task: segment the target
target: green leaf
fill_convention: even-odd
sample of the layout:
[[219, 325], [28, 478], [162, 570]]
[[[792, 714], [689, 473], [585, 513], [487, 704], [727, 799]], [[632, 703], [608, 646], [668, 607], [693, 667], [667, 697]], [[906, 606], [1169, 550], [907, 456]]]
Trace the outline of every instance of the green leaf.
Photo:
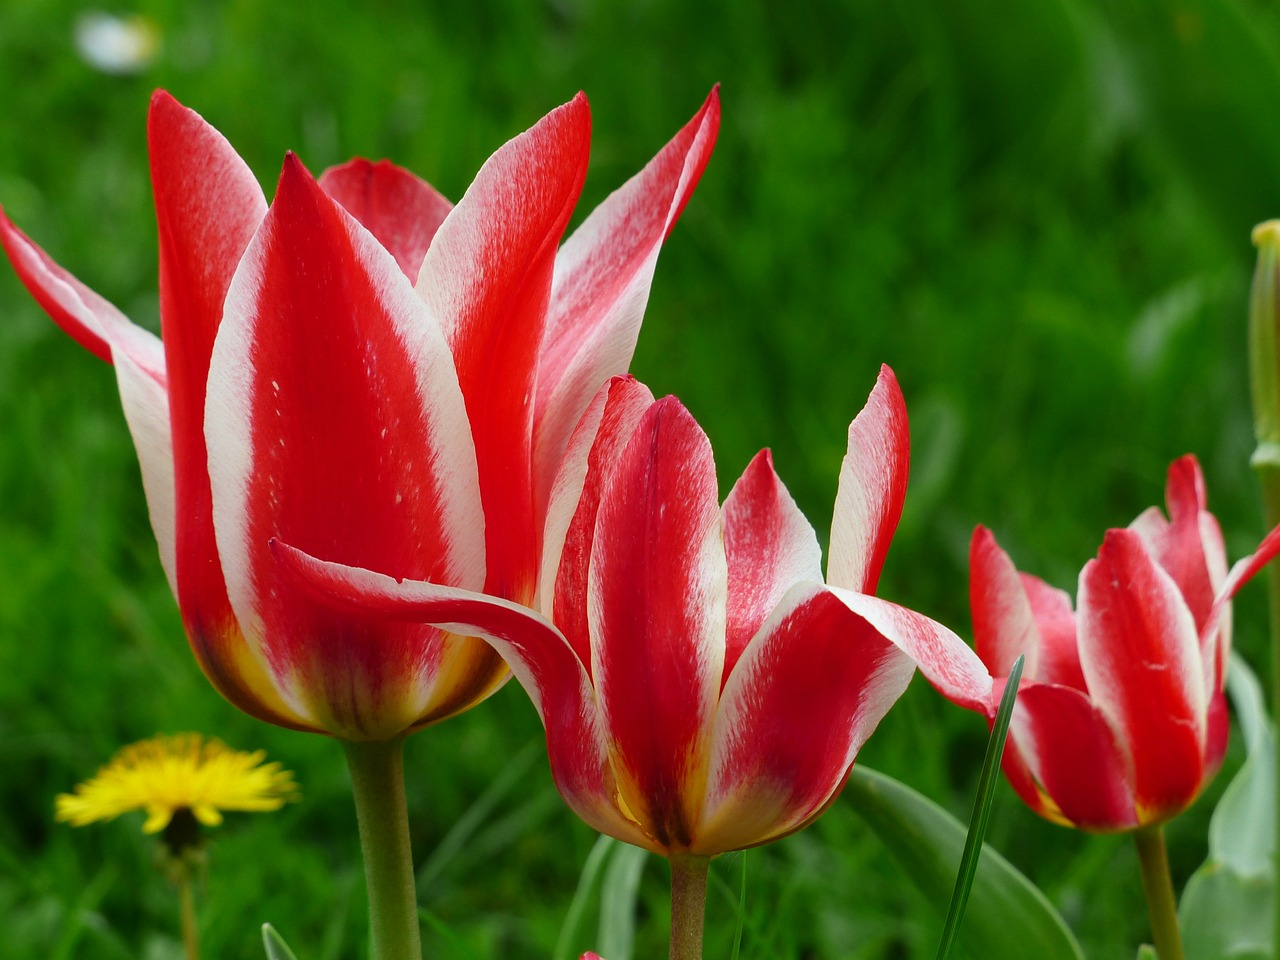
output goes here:
[[1244, 876], [1229, 868], [1207, 862], [1188, 881], [1181, 900], [1179, 912], [1186, 960], [1221, 960], [1270, 955], [1273, 928], [1272, 881], [1270, 876]]
[[1137, 960], [1158, 960], [1158, 956], [1153, 945], [1149, 944], [1143, 944], [1138, 948]]
[[263, 941], [267, 960], [296, 960], [295, 955], [278, 932], [274, 929], [270, 923], [264, 923], [262, 929]]
[[[940, 807], [903, 783], [867, 768], [855, 765], [844, 793], [907, 875], [927, 897], [939, 903], [951, 894], [966, 835], [965, 826]], [[970, 955], [987, 960], [1084, 960], [1080, 947], [1059, 914], [1040, 891], [995, 850], [987, 849], [979, 862], [973, 881], [967, 920], [958, 938]]]
[[599, 954], [609, 960], [631, 960], [634, 947], [637, 902], [641, 877], [650, 856], [649, 851], [624, 843], [617, 843], [602, 880], [599, 928], [596, 948]]
[[989, 820], [995, 785], [1025, 661], [1024, 655], [1019, 655], [1012, 666], [992, 728], [979, 779], [978, 789], [952, 896], [937, 955], [937, 960], [949, 960], [957, 941], [960, 926], [971, 891]]

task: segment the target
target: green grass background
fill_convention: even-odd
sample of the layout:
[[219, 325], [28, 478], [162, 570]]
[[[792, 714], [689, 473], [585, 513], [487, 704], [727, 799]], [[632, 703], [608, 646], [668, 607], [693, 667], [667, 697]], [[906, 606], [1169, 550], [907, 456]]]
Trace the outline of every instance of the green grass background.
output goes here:
[[[717, 0], [506, 0], [282, 4], [148, 0], [105, 8], [151, 17], [164, 43], [153, 68], [135, 78], [97, 74], [73, 52], [74, 1], [11, 0], [0, 13], [0, 204], [55, 258], [141, 323], [156, 326], [155, 242], [143, 130], [149, 91], [162, 85], [219, 127], [270, 189], [287, 148], [316, 172], [353, 155], [393, 158], [457, 199], [489, 152], [582, 88], [593, 103], [593, 163], [577, 219], [642, 165], [721, 81], [724, 120], [715, 157], [661, 259], [634, 369], [659, 394], [677, 392], [712, 436], [724, 491], [758, 447], [772, 446], [778, 468], [825, 539], [847, 424], [862, 405], [882, 361], [896, 368], [912, 415], [913, 486], [879, 591], [968, 633], [966, 551], [974, 523], [990, 524], [1020, 566], [1068, 589], [1103, 535], [1161, 498], [1165, 466], [1184, 451], [1199, 455], [1233, 558], [1253, 548], [1262, 532], [1252, 475], [1244, 324], [1253, 223], [1280, 213], [1280, 35], [1274, 10], [1259, 0], [990, 0], [755, 4]], [[272, 920], [304, 960], [364, 956], [366, 907], [347, 779], [336, 744], [249, 721], [215, 695], [191, 659], [155, 554], [133, 455], [109, 370], [53, 327], [6, 268], [0, 272], [0, 956], [10, 958], [176, 958], [176, 907], [135, 817], [78, 831], [51, 822], [53, 796], [93, 773], [120, 745], [163, 731], [201, 730], [242, 748], [263, 747], [297, 773], [304, 799], [278, 815], [232, 817], [216, 834], [200, 899], [207, 957], [259, 958], [258, 924]], [[513, 684], [476, 710], [408, 742], [409, 797], [430, 958], [550, 957], [593, 835], [562, 806], [547, 774], [537, 717]], [[748, 855], [746, 959], [931, 957], [946, 907], [916, 894], [849, 807], [838, 802], [811, 830]], [[1122, 838], [1090, 838], [1040, 822], [1001, 786], [989, 839], [1047, 891], [1095, 959], [1130, 958], [1146, 930], [1134, 855]], [[955, 710], [918, 679], [859, 759], [904, 780], [965, 816], [986, 737], [980, 718]], [[708, 958], [729, 955], [740, 858], [716, 863], [708, 917]], [[657, 860], [644, 871], [636, 958], [665, 953], [665, 876]], [[1179, 880], [1203, 859], [1212, 792], [1169, 830]], [[1238, 601], [1237, 646], [1257, 665], [1265, 659], [1262, 589]], [[465, 815], [471, 831], [442, 848], [439, 843]], [[591, 912], [573, 948], [594, 945]]]

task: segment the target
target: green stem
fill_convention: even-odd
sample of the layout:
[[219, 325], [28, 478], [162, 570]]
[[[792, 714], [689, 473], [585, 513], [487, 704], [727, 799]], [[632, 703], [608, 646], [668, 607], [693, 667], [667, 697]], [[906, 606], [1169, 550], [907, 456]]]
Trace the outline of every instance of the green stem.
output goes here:
[[1159, 960], [1184, 960], [1178, 917], [1162, 826], [1155, 825], [1135, 830], [1134, 837], [1140, 861], [1143, 885], [1148, 907], [1156, 951]]
[[369, 902], [373, 960], [422, 960], [416, 892], [411, 853], [403, 773], [403, 736], [389, 741], [375, 742], [343, 742], [351, 776], [364, 861]]
[[[1274, 445], [1260, 445], [1253, 458], [1253, 464], [1261, 488], [1266, 525], [1269, 530], [1280, 523], [1280, 465]], [[1273, 716], [1280, 712], [1280, 620], [1280, 564], [1272, 563], [1267, 566], [1271, 657], [1271, 704]], [[1275, 884], [1275, 925], [1273, 932], [1276, 959], [1280, 960], [1280, 884]], [[1276, 756], [1276, 795], [1280, 797], [1280, 737], [1275, 742]], [[1280, 836], [1280, 803], [1276, 803], [1273, 815], [1275, 822], [1276, 836]], [[1280, 846], [1276, 855], [1280, 858]], [[1280, 859], [1276, 867], [1280, 871]]]
[[679, 855], [670, 857], [671, 875], [671, 931], [670, 960], [701, 960], [702, 955], [706, 889], [710, 858], [692, 855]]
[[198, 930], [194, 899], [193, 884], [190, 869], [184, 868], [178, 881], [180, 901], [182, 933], [186, 960], [199, 960]]

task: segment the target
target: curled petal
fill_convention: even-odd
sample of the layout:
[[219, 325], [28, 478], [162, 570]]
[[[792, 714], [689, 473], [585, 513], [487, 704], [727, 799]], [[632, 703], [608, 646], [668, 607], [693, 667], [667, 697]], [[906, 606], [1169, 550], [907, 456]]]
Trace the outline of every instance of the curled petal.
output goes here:
[[1131, 530], [1109, 530], [1097, 558], [1087, 563], [1079, 578], [1079, 645], [1081, 666], [1092, 701], [1131, 750], [1134, 794], [1140, 821], [1149, 822], [1183, 809], [1196, 795], [1203, 780], [1208, 700], [1194, 620], [1176, 583], [1152, 557], [1138, 534]]
[[113, 352], [125, 352], [136, 366], [164, 390], [167, 385], [163, 348], [159, 339], [148, 331], [135, 325], [116, 308], [61, 267], [12, 223], [0, 207], [0, 241], [20, 280], [47, 314], [70, 336], [100, 359], [111, 362]]
[[483, 637], [500, 653], [530, 697], [545, 726], [552, 771], [563, 797], [580, 816], [597, 829], [636, 845], [647, 846], [646, 838], [614, 804], [616, 792], [591, 686], [585, 668], [563, 636], [548, 620], [517, 604], [470, 591], [423, 582], [398, 580], [379, 574], [317, 559], [276, 540], [271, 548], [281, 566], [314, 597], [345, 611], [431, 624], [440, 629]]
[[703, 798], [708, 731], [721, 682], [724, 650], [726, 572], [715, 471], [710, 444], [690, 414], [672, 396], [654, 403], [645, 413], [602, 490], [590, 562], [587, 603], [592, 655], [592, 675], [607, 733], [613, 747], [615, 771], [627, 803], [664, 849], [687, 849]]
[[791, 586], [800, 581], [821, 582], [821, 552], [815, 533], [774, 470], [769, 450], [757, 454], [731, 491], [723, 506], [724, 539], [728, 573], [727, 633], [724, 673], [726, 681], [739, 655]]
[[909, 433], [905, 403], [893, 371], [884, 365], [867, 403], [849, 427], [847, 453], [842, 463], [831, 531], [827, 582], [835, 586], [873, 595], [905, 498], [909, 466]]
[[914, 662], [819, 582], [794, 585], [750, 642], [727, 681], [717, 711], [706, 807], [693, 852], [710, 855], [770, 841], [803, 827], [822, 811], [843, 783], [859, 749], [904, 690], [914, 672]]
[[973, 650], [948, 628], [919, 613], [871, 596], [831, 586], [830, 592], [915, 662], [928, 681], [945, 696], [957, 705], [990, 715], [994, 715], [993, 679]]
[[[1214, 649], [1210, 641], [1217, 635], [1224, 620], [1230, 616], [1230, 601], [1242, 586], [1248, 582], [1280, 552], [1280, 525], [1266, 536], [1253, 553], [1237, 561], [1225, 578], [1201, 630], [1201, 641], [1203, 649]], [[1216, 681], [1209, 689], [1220, 690], [1225, 680], [1225, 658], [1229, 653], [1229, 648], [1224, 644], [1216, 647], [1216, 655], [1219, 659]]]
[[427, 183], [410, 172], [385, 160], [373, 162], [360, 157], [325, 171], [319, 179], [320, 187], [376, 237], [394, 258], [410, 282], [416, 282], [424, 258], [436, 231], [452, 208], [452, 204]]
[[659, 251], [702, 175], [715, 142], [720, 116], [718, 89], [713, 89], [696, 116], [637, 174], [600, 204], [567, 240], [558, 254], [538, 372], [535, 453], [537, 509], [545, 508], [551, 484], [571, 432], [600, 382], [626, 371], [634, 350]]

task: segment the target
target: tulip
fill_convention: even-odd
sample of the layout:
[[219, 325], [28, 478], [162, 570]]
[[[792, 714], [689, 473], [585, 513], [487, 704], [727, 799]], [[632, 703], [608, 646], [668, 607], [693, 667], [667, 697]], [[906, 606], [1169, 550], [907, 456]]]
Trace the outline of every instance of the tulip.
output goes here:
[[556, 252], [586, 170], [590, 117], [581, 94], [494, 154], [456, 209], [416, 176], [389, 164], [355, 160], [314, 181], [294, 157], [287, 158], [270, 212], [248, 168], [218, 132], [163, 91], [153, 97], [148, 128], [159, 230], [162, 343], [65, 272], [1, 214], [0, 238], [22, 281], [57, 323], [99, 357], [115, 364], [124, 409], [136, 444], [161, 559], [203, 671], [229, 700], [260, 719], [353, 740], [383, 739], [458, 713], [493, 691], [505, 670], [484, 644], [415, 628], [360, 625], [317, 608], [278, 585], [264, 543], [274, 534], [361, 563], [530, 601], [549, 482], [571, 429], [601, 382], [629, 363], [656, 257], [707, 161], [718, 124], [717, 94], [643, 172], [610, 197]]
[[1080, 573], [1077, 609], [1066, 593], [1017, 570], [988, 529], [978, 526], [971, 543], [971, 600], [977, 654], [996, 680], [991, 700], [982, 707], [991, 719], [1013, 661], [1024, 654], [1025, 668], [1002, 766], [1015, 791], [1036, 813], [1055, 822], [1094, 832], [1133, 831], [1139, 847], [1161, 959], [1180, 955], [1160, 825], [1192, 804], [1220, 766], [1227, 742], [1228, 718], [1224, 687], [1231, 637], [1230, 598], [1280, 550], [1280, 527], [1270, 533], [1255, 552], [1228, 570], [1222, 535], [1215, 517], [1208, 511], [1203, 477], [1197, 459], [1187, 454], [1170, 465], [1166, 490], [1168, 517], [1152, 506], [1127, 528], [1108, 530], [1097, 556]]
[[907, 685], [917, 663], [934, 683], [967, 692], [974, 708], [990, 698], [991, 680], [963, 641], [931, 619], [872, 596], [905, 497], [908, 457], [906, 410], [896, 381], [887, 366], [850, 432], [836, 502], [826, 583], [816, 534], [785, 489], [766, 450], [753, 460], [721, 508], [710, 442], [674, 396], [655, 401], [643, 384], [619, 377], [600, 392], [576, 429], [551, 497], [539, 594], [542, 614], [469, 591], [390, 577], [314, 558], [283, 544], [276, 546], [283, 563], [319, 593], [326, 591], [345, 608], [419, 620], [486, 636], [507, 660], [544, 720], [553, 777], [567, 804], [592, 827], [671, 859], [673, 881], [673, 957], [698, 955], [707, 862], [715, 854], [770, 842], [811, 824], [837, 795], [862, 744]]
[[1020, 797], [1038, 814], [1056, 822], [1096, 832], [1131, 830], [1170, 819], [1193, 802], [1220, 766], [1229, 727], [1224, 689], [1231, 634], [1230, 597], [1278, 551], [1280, 538], [1276, 531], [1228, 574], [1221, 530], [1206, 506], [1204, 481], [1197, 460], [1188, 454], [1170, 465], [1167, 486], [1168, 518], [1152, 506], [1128, 528], [1108, 530], [1098, 555], [1080, 573], [1078, 609], [1073, 612], [1070, 597], [1035, 577], [1019, 573], [988, 529], [979, 526], [971, 543], [971, 597], [976, 651], [997, 682], [985, 711], [993, 717], [1000, 683], [1019, 654], [1026, 655], [1026, 666], [1004, 759], [1005, 774]]
[[399, 795], [399, 737], [465, 710], [493, 692], [507, 676], [504, 663], [483, 641], [423, 626], [337, 613], [282, 581], [266, 547], [272, 535], [343, 561], [531, 603], [551, 482], [571, 430], [600, 384], [629, 364], [658, 252], [701, 174], [719, 128], [715, 90], [696, 116], [640, 173], [612, 195], [557, 249], [586, 174], [591, 116], [581, 93], [493, 154], [456, 208], [423, 181], [385, 162], [352, 161], [315, 180], [293, 155], [286, 158], [271, 209], [246, 165], [218, 132], [163, 91], [152, 98], [148, 130], [159, 233], [162, 341], [121, 314], [55, 263], [1, 214], [0, 240], [24, 283], [59, 326], [115, 369], [164, 566], [200, 667], [226, 699], [262, 720], [375, 746], [352, 762], [357, 792]]

